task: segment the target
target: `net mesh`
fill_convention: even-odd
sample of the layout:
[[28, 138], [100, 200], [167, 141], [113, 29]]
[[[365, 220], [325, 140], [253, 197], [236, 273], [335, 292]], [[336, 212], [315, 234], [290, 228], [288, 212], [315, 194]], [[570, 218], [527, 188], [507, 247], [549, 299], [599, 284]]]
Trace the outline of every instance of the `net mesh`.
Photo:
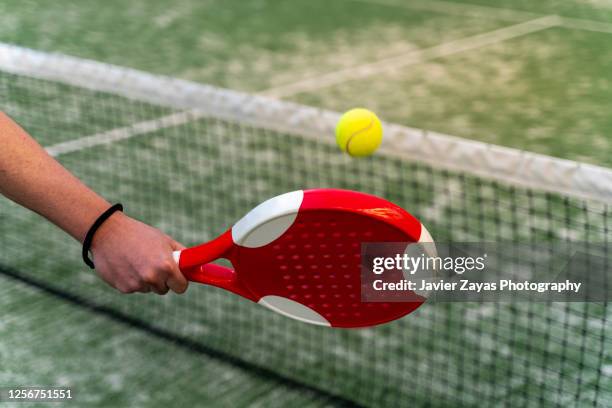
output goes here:
[[[438, 241], [536, 242], [551, 240], [609, 243], [612, 236], [609, 202], [528, 188], [419, 161], [384, 153], [362, 160], [351, 160], [329, 143], [302, 135], [300, 129], [280, 129], [272, 123], [244, 123], [210, 112], [186, 112], [174, 104], [151, 103], [145, 98], [128, 98], [113, 93], [0, 71], [0, 107], [58, 157], [62, 164], [110, 201], [122, 201], [128, 214], [157, 227], [189, 246], [219, 235], [255, 205], [272, 196], [297, 189], [330, 187], [351, 189], [379, 195], [402, 206], [419, 218]], [[378, 327], [356, 330], [334, 330], [298, 323], [216, 288], [193, 285], [184, 296], [120, 295], [108, 287], [81, 263], [78, 245], [55, 227], [6, 200], [0, 200], [0, 266], [130, 316], [154, 327], [320, 390], [363, 405], [376, 406], [450, 405], [489, 406], [503, 401], [512, 406], [561, 405], [612, 405], [612, 324], [612, 310], [604, 303], [467, 303], [427, 304], [404, 319]]]

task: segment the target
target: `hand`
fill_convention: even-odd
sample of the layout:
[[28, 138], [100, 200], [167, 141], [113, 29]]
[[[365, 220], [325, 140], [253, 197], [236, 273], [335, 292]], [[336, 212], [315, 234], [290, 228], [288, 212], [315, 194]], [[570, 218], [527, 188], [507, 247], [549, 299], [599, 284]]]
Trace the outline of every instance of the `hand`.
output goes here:
[[118, 212], [104, 222], [94, 235], [91, 248], [96, 269], [101, 278], [113, 287], [124, 293], [142, 292], [144, 293], [152, 291], [162, 295], [167, 293], [169, 289], [177, 293], [182, 293], [187, 289], [188, 283], [172, 257], [172, 251], [184, 249], [184, 247], [160, 231]]

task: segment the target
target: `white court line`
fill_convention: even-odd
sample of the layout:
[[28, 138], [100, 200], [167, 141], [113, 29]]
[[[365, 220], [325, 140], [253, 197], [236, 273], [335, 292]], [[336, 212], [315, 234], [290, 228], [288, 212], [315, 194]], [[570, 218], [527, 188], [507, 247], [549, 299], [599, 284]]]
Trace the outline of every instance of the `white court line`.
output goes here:
[[401, 55], [380, 60], [375, 62], [331, 72], [313, 77], [287, 85], [283, 85], [261, 92], [262, 95], [278, 98], [284, 98], [304, 92], [316, 90], [353, 80], [363, 78], [431, 60], [444, 57], [498, 43], [560, 25], [560, 18], [556, 16], [547, 16], [514, 25], [437, 45], [429, 48], [411, 51]]
[[[392, 69], [396, 69], [420, 63], [425, 61], [479, 48], [553, 27], [559, 25], [559, 18], [555, 16], [547, 16], [541, 18], [514, 25], [509, 26], [496, 30], [449, 42], [425, 49], [412, 51], [405, 54], [385, 59], [372, 63], [332, 72], [287, 85], [273, 88], [258, 93], [265, 96], [280, 98], [292, 96], [301, 92], [310, 91], [369, 76]], [[56, 157], [65, 154], [134, 137], [197, 120], [201, 115], [194, 111], [183, 111], [155, 119], [146, 121], [50, 146], [45, 149], [49, 154]]]
[[561, 17], [561, 26], [566, 28], [596, 32], [610, 34], [612, 34], [612, 24], [590, 20], [578, 19], [573, 18]]
[[429, 11], [441, 14], [475, 17], [483, 17], [490, 18], [494, 17], [500, 20], [504, 20], [518, 22], [544, 17], [545, 15], [541, 14], [510, 9], [451, 2], [439, 0], [410, 0], [406, 1], [388, 0], [349, 0], [349, 1], [375, 5], [379, 5], [400, 8]]
[[[458, 3], [439, 0], [413, 0], [401, 2], [396, 0], [348, 0], [350, 1], [376, 5], [408, 9], [429, 11], [442, 14], [475, 17], [482, 17], [510, 21], [523, 21], [547, 16], [545, 14], [509, 9], [463, 3]], [[559, 26], [565, 28], [612, 34], [612, 24], [595, 20], [581, 19], [560, 16], [561, 20]]]
[[99, 133], [73, 140], [56, 144], [45, 148], [45, 149], [51, 156], [56, 157], [61, 155], [78, 151], [93, 147], [112, 143], [118, 141], [128, 139], [138, 135], [150, 133], [163, 129], [180, 125], [192, 122], [202, 116], [195, 111], [185, 111], [167, 115], [159, 118], [141, 122], [104, 132]]
[[[288, 85], [272, 88], [262, 92], [260, 94], [279, 98], [291, 96], [297, 93], [323, 88], [351, 80], [366, 77], [390, 69], [395, 69], [481, 47], [557, 26], [573, 29], [612, 34], [612, 24], [590, 20], [553, 16], [544, 16], [534, 13], [516, 10], [435, 0], [413, 0], [401, 3], [391, 0], [349, 0], [358, 2], [404, 8], [426, 10], [445, 14], [478, 17], [498, 18], [502, 20], [517, 21], [532, 20], [523, 23], [432, 47], [428, 49], [412, 51], [406, 54], [349, 69], [333, 72]], [[46, 149], [50, 154], [55, 156], [144, 134], [196, 120], [201, 116], [193, 111], [184, 111], [156, 119], [143, 122], [51, 146]], [[491, 35], [490, 39], [484, 38]]]

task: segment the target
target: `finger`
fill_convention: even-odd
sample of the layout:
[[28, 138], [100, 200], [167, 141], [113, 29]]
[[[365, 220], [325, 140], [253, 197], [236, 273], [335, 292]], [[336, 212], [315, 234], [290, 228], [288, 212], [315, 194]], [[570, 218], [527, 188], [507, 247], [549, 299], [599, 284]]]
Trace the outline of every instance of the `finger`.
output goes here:
[[167, 267], [162, 263], [153, 269], [146, 272], [143, 276], [143, 280], [146, 285], [149, 286], [152, 291], [158, 294], [166, 294], [169, 289], [166, 283], [168, 275]]
[[167, 283], [168, 287], [174, 292], [178, 294], [182, 294], [183, 293], [187, 290], [188, 286], [188, 282], [182, 275], [179, 277], [172, 276], [168, 278]]
[[174, 292], [178, 294], [184, 293], [188, 286], [188, 282], [180, 270], [178, 266], [175, 262], [171, 262], [168, 268], [168, 275], [166, 283], [170, 289]]
[[[165, 273], [162, 274], [161, 273], [159, 279], [152, 283], [147, 284], [151, 290], [157, 294], [162, 295], [166, 294], [169, 290], [169, 288], [166, 282], [167, 278]], [[165, 276], [163, 277], [165, 278], [161, 278], [161, 275]]]
[[152, 290], [150, 286], [148, 285], [144, 285], [137, 291], [140, 293], [150, 293]]
[[182, 250], [186, 248], [184, 245], [168, 236], [169, 242], [171, 247], [173, 251]]
[[152, 288], [147, 282], [135, 275], [131, 275], [130, 277], [126, 277], [124, 281], [124, 287], [129, 288], [129, 293], [147, 293], [151, 292]]
[[97, 271], [99, 275], [106, 283], [120, 292], [124, 294], [129, 294], [140, 291], [140, 286], [136, 284], [130, 279], [126, 279], [125, 276], [126, 274], [121, 272], [117, 273], [113, 273], [113, 269], [111, 267], [111, 273], [105, 272], [110, 268], [105, 265], [101, 265]]
[[146, 286], [153, 292], [160, 295], [163, 295], [167, 293], [169, 289], [166, 283], [167, 277], [166, 272], [159, 271], [154, 274], [156, 276], [150, 276], [144, 280], [146, 280]]
[[159, 295], [163, 295], [167, 294], [169, 290], [168, 286], [164, 284], [162, 288], [162, 286], [151, 286], [152, 291]]
[[131, 294], [142, 291], [145, 286], [139, 283], [135, 280], [129, 278], [127, 279], [123, 279], [117, 283], [116, 288], [121, 292], [125, 294]]

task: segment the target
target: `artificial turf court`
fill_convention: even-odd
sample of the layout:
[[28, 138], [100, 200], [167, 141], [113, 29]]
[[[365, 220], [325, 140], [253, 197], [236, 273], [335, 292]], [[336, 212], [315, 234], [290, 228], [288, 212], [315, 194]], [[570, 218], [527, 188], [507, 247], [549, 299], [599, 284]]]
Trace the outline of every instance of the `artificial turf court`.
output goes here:
[[[612, 164], [609, 132], [612, 125], [607, 109], [611, 102], [612, 56], [608, 51], [612, 27], [612, 7], [604, 2], [560, 1], [533, 2], [518, 0], [506, 2], [480, 2], [480, 7], [464, 3], [387, 0], [357, 1], [254, 1], [250, 2], [204, 1], [160, 1], [106, 2], [106, 7], [95, 7], [96, 2], [59, 3], [42, 6], [37, 1], [5, 1], [0, 6], [0, 40], [32, 48], [65, 53], [249, 92], [265, 92], [311, 79], [305, 90], [291, 89], [283, 97], [340, 111], [362, 104], [379, 112], [382, 119], [469, 138], [607, 166]], [[549, 22], [508, 39], [495, 39], [496, 31], [513, 27], [557, 13], [566, 20]], [[350, 81], [351, 69], [387, 59], [397, 60], [379, 67], [361, 81]], [[494, 40], [458, 53], [454, 42], [480, 35]], [[335, 85], [319, 89], [319, 76], [348, 68]], [[449, 47], [437, 57], [415, 56], [415, 52], [449, 43]], [[481, 6], [503, 7], [502, 11]]]
[[[0, 263], [5, 267], [2, 327], [0, 384], [53, 384], [74, 386], [87, 405], [159, 406], [173, 400], [190, 404], [307, 406], [431, 404], [435, 406], [495, 404], [502, 399], [512, 406], [602, 404], [612, 402], [609, 309], [599, 304], [430, 305], [405, 320], [370, 330], [334, 333], [287, 320], [214, 289], [195, 287], [184, 297], [118, 297], [80, 265], [77, 246], [53, 227], [3, 201], [0, 213], [2, 229]], [[249, 92], [257, 92], [335, 110], [361, 105], [375, 109], [384, 119], [412, 126], [601, 165], [610, 165], [610, 120], [604, 112], [611, 99], [612, 59], [604, 51], [611, 35], [612, 13], [593, 5], [515, 2], [516, 12], [440, 2], [416, 2], [393, 7], [392, 2], [191, 2], [132, 2], [102, 9], [83, 2], [67, 7], [60, 2], [43, 7], [34, 2], [4, 2], [0, 7], [0, 41], [78, 56]], [[383, 155], [356, 162], [339, 155], [334, 145], [262, 127], [238, 125], [220, 118], [200, 118], [155, 129], [123, 140], [62, 153], [64, 144], [181, 112], [176, 106], [148, 103], [75, 86], [3, 73], [0, 77], [0, 108], [20, 122], [69, 168], [110, 199], [124, 201], [130, 213], [191, 244], [212, 237], [264, 198], [297, 188], [323, 186], [350, 188], [379, 194], [415, 212], [437, 237], [460, 239], [583, 239], [610, 242], [609, 206], [547, 193], [532, 192]], [[33, 251], [30, 257], [17, 256], [25, 245]], [[31, 279], [28, 285], [14, 276], [14, 270]], [[267, 336], [255, 336], [268, 324]], [[141, 326], [129, 323], [134, 314]], [[67, 320], [54, 323], [54, 314]]]

